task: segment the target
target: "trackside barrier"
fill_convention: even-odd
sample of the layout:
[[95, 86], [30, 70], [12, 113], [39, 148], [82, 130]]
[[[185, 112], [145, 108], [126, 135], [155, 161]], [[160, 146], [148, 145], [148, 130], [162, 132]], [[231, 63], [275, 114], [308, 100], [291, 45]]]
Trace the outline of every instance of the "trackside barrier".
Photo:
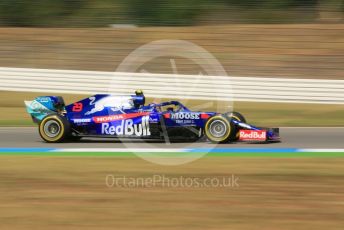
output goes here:
[[83, 94], [110, 93], [120, 95], [125, 95], [132, 92], [136, 89], [140, 89], [144, 90], [147, 97], [153, 97], [183, 99], [216, 100], [225, 100], [256, 102], [278, 102], [301, 103], [336, 104], [344, 104], [344, 80], [297, 79], [277, 78], [219, 76], [187, 75], [137, 73], [86, 71], [42, 69], [16, 68], [10, 68], [0, 67], [0, 90], [9, 91], [36, 92], [62, 94]]

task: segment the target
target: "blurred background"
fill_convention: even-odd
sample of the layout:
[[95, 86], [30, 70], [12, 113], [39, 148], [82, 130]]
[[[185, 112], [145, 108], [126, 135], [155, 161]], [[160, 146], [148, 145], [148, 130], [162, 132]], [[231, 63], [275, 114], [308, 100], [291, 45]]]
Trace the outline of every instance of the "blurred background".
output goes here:
[[[188, 1], [178, 0], [170, 1], [148, 0], [46, 0], [42, 1], [0, 0], [0, 67], [18, 67], [81, 70], [114, 71], [127, 55], [143, 44], [162, 39], [180, 39], [189, 41], [206, 49], [220, 61], [229, 76], [250, 77], [333, 79], [344, 79], [344, 0], [192, 0]], [[327, 126], [344, 125], [343, 116], [343, 106], [333, 105], [285, 104], [277, 109], [275, 104], [263, 103], [237, 102], [234, 108], [250, 115], [250, 120], [259, 124], [296, 126], [321, 125]], [[1, 114], [0, 125], [24, 124], [31, 124], [23, 109], [22, 101], [39, 94], [0, 92], [0, 107], [8, 114], [16, 114], [9, 117]], [[173, 73], [169, 59], [160, 58], [151, 62], [145, 66], [145, 70], [152, 73]], [[180, 74], [199, 74], [190, 62], [176, 59], [175, 63]], [[64, 95], [68, 103], [81, 97], [72, 95]], [[329, 119], [323, 120], [326, 115]]]
[[[326, 229], [343, 229], [344, 158], [308, 157], [275, 155], [270, 153], [268, 157], [205, 157], [191, 164], [169, 167], [152, 164], [136, 157], [81, 155], [18, 155], [0, 156], [0, 229], [205, 229], [279, 229], [283, 230]], [[0, 0], [0, 67], [42, 68], [76, 70], [114, 71], [127, 55], [142, 45], [159, 39], [180, 39], [192, 42], [206, 49], [220, 61], [229, 76], [247, 77], [331, 79], [344, 80], [344, 0], [106, 0]], [[287, 103], [235, 102], [234, 109], [243, 113], [252, 124], [266, 126], [344, 126], [344, 105]], [[229, 190], [221, 187], [207, 189], [189, 188], [165, 188], [161, 184], [150, 188], [106, 188], [104, 177], [108, 174], [138, 178], [151, 176], [156, 174], [168, 177], [198, 177], [202, 178], [227, 176], [233, 173], [240, 177], [240, 188]], [[47, 93], [0, 91], [0, 126], [34, 126], [25, 110], [23, 101]], [[34, 128], [3, 128], [2, 136], [17, 130], [11, 136], [18, 144], [30, 146], [41, 142]], [[144, 69], [153, 73], [173, 73], [169, 60], [162, 58], [148, 64]], [[189, 62], [176, 59], [175, 63], [179, 73], [198, 74]], [[87, 95], [63, 95], [68, 104]], [[21, 141], [21, 135], [31, 136], [35, 132], [35, 143]], [[308, 129], [310, 138], [315, 131]]]
[[[344, 7], [344, 0], [197, 0], [185, 1], [181, 0], [169, 1], [149, 0], [145, 1], [135, 0], [48, 0], [42, 1], [0, 0], [0, 66], [113, 71], [128, 54], [136, 48], [148, 42], [161, 39], [185, 39], [203, 47], [214, 55], [223, 65], [229, 75], [246, 76], [282, 76], [287, 77], [344, 79], [344, 29], [343, 25]], [[157, 65], [152, 66], [152, 72], [171, 72], [164, 66]], [[188, 73], [188, 63], [177, 63], [180, 73]]]
[[312, 23], [322, 21], [339, 22], [342, 18], [344, 9], [342, 0], [216, 0], [212, 1], [208, 0], [194, 0], [186, 1], [178, 0], [168, 1], [148, 0], [144, 1], [140, 0], [48, 0], [41, 1], [35, 0], [30, 1], [16, 0], [1, 0], [1, 24], [7, 26], [44, 27], [105, 27], [112, 24], [131, 24], [143, 26], [190, 26], [203, 24], [214, 25], [233, 23]]

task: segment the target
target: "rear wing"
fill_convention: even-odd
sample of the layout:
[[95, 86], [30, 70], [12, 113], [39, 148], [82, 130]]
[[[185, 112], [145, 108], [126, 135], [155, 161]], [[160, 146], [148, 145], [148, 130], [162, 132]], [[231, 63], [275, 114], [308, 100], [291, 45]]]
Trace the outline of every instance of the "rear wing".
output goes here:
[[35, 123], [39, 123], [44, 117], [50, 114], [59, 113], [63, 112], [65, 107], [65, 104], [63, 98], [59, 96], [40, 96], [31, 101], [24, 101], [26, 108], [27, 111], [30, 115]]

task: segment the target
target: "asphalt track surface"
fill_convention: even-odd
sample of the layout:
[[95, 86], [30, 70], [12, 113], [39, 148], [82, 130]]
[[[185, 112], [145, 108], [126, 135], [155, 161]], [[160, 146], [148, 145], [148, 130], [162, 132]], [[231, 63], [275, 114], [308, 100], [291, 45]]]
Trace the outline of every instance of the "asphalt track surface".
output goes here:
[[122, 142], [112, 138], [101, 139], [97, 138], [84, 138], [78, 142], [70, 143], [55, 143], [57, 144], [46, 143], [41, 140], [36, 127], [2, 127], [0, 130], [0, 148], [165, 148], [214, 148], [269, 148], [319, 148], [323, 149], [330, 148], [344, 148], [344, 127], [312, 128], [280, 128], [280, 133], [282, 140], [280, 143], [259, 144], [245, 143], [234, 143], [215, 145], [208, 142], [186, 143], [170, 143], [151, 141], [145, 142], [141, 140], [130, 140]]

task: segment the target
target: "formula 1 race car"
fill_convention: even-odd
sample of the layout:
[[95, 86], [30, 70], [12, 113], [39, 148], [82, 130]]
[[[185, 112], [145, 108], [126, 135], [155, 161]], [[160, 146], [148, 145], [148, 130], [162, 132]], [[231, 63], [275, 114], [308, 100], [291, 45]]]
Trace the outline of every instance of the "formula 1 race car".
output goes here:
[[172, 101], [160, 103], [152, 103], [145, 106], [145, 97], [141, 91], [136, 91], [135, 95], [125, 96], [119, 96], [98, 94], [66, 106], [62, 97], [58, 96], [43, 96], [35, 98], [33, 101], [25, 101], [26, 107], [34, 122], [38, 123], [40, 135], [44, 141], [52, 143], [67, 141], [76, 141], [83, 137], [106, 137], [129, 138], [157, 139], [164, 140], [193, 141], [198, 140], [205, 136], [210, 141], [214, 143], [226, 143], [236, 141], [273, 142], [280, 140], [278, 128], [259, 128], [246, 123], [245, 119], [240, 113], [232, 112], [221, 114], [214, 112], [205, 112], [191, 111], [181, 103], [177, 101]]

